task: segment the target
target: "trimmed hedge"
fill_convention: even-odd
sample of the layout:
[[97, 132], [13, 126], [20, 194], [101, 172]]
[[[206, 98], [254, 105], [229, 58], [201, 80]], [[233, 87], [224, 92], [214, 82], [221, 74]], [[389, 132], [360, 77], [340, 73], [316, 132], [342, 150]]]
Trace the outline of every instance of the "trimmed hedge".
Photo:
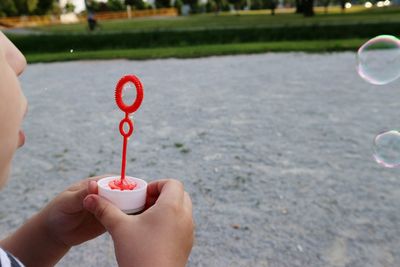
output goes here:
[[122, 49], [168, 47], [185, 46], [209, 44], [243, 43], [254, 42], [282, 41], [305, 40], [329, 40], [336, 39], [369, 38], [382, 34], [389, 34], [396, 35], [400, 29], [400, 23], [372, 23], [370, 24], [328, 25], [294, 26], [247, 28], [211, 29], [180, 31], [160, 31], [138, 32], [105, 33], [85, 34], [54, 34], [8, 35], [11, 40], [20, 48], [23, 53], [54, 52], [70, 51], [71, 48], [77, 51], [92, 51], [108, 49]]

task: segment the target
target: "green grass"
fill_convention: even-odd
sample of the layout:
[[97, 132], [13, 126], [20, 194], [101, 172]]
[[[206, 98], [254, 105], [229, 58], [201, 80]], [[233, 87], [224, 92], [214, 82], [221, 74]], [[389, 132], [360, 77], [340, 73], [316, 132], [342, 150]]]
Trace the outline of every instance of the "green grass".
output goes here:
[[365, 42], [365, 39], [348, 39], [346, 40], [329, 40], [307, 41], [299, 41], [295, 42], [287, 41], [278, 42], [258, 43], [231, 44], [219, 45], [186, 46], [184, 47], [170, 47], [146, 49], [100, 50], [102, 51], [79, 51], [58, 53], [31, 53], [26, 55], [28, 62], [33, 63], [78, 60], [116, 59], [132, 59], [139, 60], [165, 58], [190, 58], [225, 55], [246, 54], [252, 54], [270, 52], [282, 52], [293, 51], [316, 52], [355, 51], [361, 44]]
[[217, 29], [202, 30], [168, 31], [134, 32], [123, 32], [88, 34], [83, 33], [65, 34], [54, 34], [38, 35], [34, 34], [22, 35], [8, 35], [13, 42], [24, 54], [55, 53], [59, 52], [63, 53], [68, 52], [72, 49], [79, 52], [88, 51], [98, 51], [132, 49], [149, 49], [175, 47], [192, 47], [204, 45], [259, 43], [290, 41], [294, 42], [298, 41], [358, 39], [370, 38], [384, 33], [389, 34], [397, 34], [400, 23], [374, 23], [376, 24], [330, 25], [290, 26], [255, 28]]
[[[314, 17], [310, 18], [305, 18], [301, 15], [295, 14], [278, 14], [272, 17], [268, 11], [250, 12], [244, 12], [239, 16], [228, 13], [223, 13], [217, 16], [213, 14], [207, 14], [188, 16], [157, 18], [140, 18], [128, 20], [120, 20], [100, 21], [101, 28], [100, 32], [152, 31], [169, 30], [184, 30], [234, 28], [270, 27], [291, 26], [314, 25], [334, 25], [374, 23], [378, 23], [383, 22], [387, 23], [394, 22], [400, 22], [400, 8], [391, 7], [393, 8], [366, 9], [362, 8], [357, 8], [355, 12], [350, 12], [351, 9], [344, 14], [335, 12], [327, 14], [319, 13]], [[51, 33], [83, 33], [88, 32], [86, 23], [68, 25], [56, 25], [43, 27], [31, 28], [37, 31]]]
[[[189, 58], [224, 55], [295, 51], [314, 52], [355, 51], [368, 39], [380, 34], [397, 34], [400, 24], [400, 8], [394, 8], [366, 9], [360, 6], [341, 14], [338, 8], [331, 8], [332, 12], [328, 14], [321, 13], [321, 9], [316, 8], [317, 16], [310, 18], [305, 18], [301, 15], [290, 13], [283, 13], [273, 16], [269, 15], [269, 11], [259, 11], [255, 12], [243, 11], [240, 16], [224, 13], [217, 16], [213, 14], [206, 14], [182, 17], [156, 18], [146, 18], [127, 20], [100, 21], [101, 29], [93, 33], [88, 33], [85, 23], [70, 25], [58, 25], [36, 28], [32, 30], [51, 34], [37, 35], [9, 35], [10, 39], [26, 54], [29, 63], [77, 60], [119, 59], [134, 59], [139, 60], [165, 58]], [[70, 53], [71, 47], [75, 52]]]

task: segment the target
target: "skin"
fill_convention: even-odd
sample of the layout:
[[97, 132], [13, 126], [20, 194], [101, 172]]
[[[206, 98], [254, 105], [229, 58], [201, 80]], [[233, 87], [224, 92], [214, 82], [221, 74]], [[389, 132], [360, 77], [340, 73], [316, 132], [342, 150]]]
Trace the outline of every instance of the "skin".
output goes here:
[[149, 266], [178, 267], [185, 266], [193, 244], [193, 231], [192, 204], [188, 193], [184, 191], [183, 184], [176, 180], [169, 179], [150, 183], [148, 187], [146, 204], [148, 207], [146, 211], [136, 216], [130, 216], [125, 214], [109, 202], [95, 194], [91, 194], [85, 198], [84, 203], [85, 208], [93, 213], [111, 235], [113, 239], [116, 257], [119, 266], [123, 267], [138, 266]]
[[1, 124], [0, 129], [0, 146], [1, 150], [0, 159], [0, 186], [3, 186], [7, 179], [9, 172], [13, 155], [16, 149], [23, 145], [23, 139], [19, 133], [22, 121], [27, 109], [27, 101], [21, 90], [17, 76], [22, 73], [26, 66], [26, 60], [19, 50], [0, 32], [0, 115], [0, 120]]
[[[176, 267], [185, 266], [193, 244], [194, 226], [192, 211], [192, 202], [182, 183], [173, 179], [160, 180], [150, 183], [148, 187], [145, 211], [138, 215], [133, 216], [125, 214], [105, 199], [97, 195], [98, 190], [96, 181], [109, 175], [105, 175], [85, 179], [71, 186], [61, 193], [35, 215], [8, 237], [0, 241], [0, 246], [13, 254], [27, 266], [53, 266], [68, 252], [71, 247], [92, 239], [108, 231], [113, 238], [116, 256], [119, 266], [136, 266], [145, 267], [149, 266]], [[0, 32], [0, 187], [4, 186], [8, 178], [13, 156], [18, 147], [23, 146], [25, 137], [20, 131], [22, 121], [27, 111], [27, 101], [21, 90], [18, 77], [26, 67], [26, 60], [19, 50]]]

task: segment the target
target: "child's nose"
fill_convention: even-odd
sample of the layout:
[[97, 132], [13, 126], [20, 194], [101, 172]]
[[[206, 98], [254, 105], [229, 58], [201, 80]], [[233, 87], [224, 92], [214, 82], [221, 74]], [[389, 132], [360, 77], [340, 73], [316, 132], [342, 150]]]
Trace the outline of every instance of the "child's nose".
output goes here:
[[23, 72], [26, 67], [27, 63], [26, 59], [19, 49], [0, 31], [0, 45], [2, 48], [5, 54], [6, 59], [8, 63], [17, 75], [19, 75]]

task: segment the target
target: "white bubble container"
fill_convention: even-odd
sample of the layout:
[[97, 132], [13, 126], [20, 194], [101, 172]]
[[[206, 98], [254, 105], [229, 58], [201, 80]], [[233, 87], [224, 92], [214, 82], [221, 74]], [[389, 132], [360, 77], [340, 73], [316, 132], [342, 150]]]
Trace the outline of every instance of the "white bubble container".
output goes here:
[[98, 194], [111, 202], [125, 213], [130, 214], [136, 213], [141, 211], [144, 209], [146, 201], [147, 186], [147, 182], [141, 179], [133, 177], [127, 176], [126, 175], [126, 179], [131, 182], [135, 182], [138, 186], [132, 190], [126, 190], [112, 189], [109, 187], [109, 183], [114, 180], [120, 178], [120, 176], [113, 176], [101, 179], [97, 182], [98, 186]]

